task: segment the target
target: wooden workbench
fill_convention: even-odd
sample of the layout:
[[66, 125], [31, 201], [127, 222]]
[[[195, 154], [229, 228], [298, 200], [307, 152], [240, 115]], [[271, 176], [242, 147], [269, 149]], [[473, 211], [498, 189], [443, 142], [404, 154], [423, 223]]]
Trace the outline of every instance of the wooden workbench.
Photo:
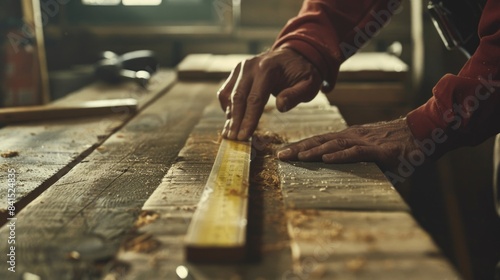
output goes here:
[[[458, 279], [457, 274], [430, 238], [413, 219], [407, 206], [374, 164], [365, 163], [341, 165], [276, 161], [269, 147], [277, 147], [276, 134], [290, 142], [319, 133], [345, 128], [345, 123], [337, 110], [322, 96], [285, 114], [278, 113], [271, 103], [266, 109], [259, 128], [260, 138], [253, 146], [252, 176], [249, 200], [248, 261], [242, 264], [220, 265], [196, 265], [185, 262], [182, 241], [216, 155], [218, 134], [224, 122], [224, 115], [218, 104], [215, 94], [221, 82], [203, 81], [176, 81], [174, 72], [164, 71], [156, 75], [148, 91], [131, 84], [114, 85], [94, 84], [60, 101], [66, 103], [102, 98], [133, 97], [139, 100], [139, 113], [132, 115], [123, 112], [104, 117], [38, 122], [0, 128], [0, 152], [6, 156], [0, 158], [0, 204], [1, 210], [0, 247], [4, 258], [15, 245], [15, 272], [8, 271], [10, 265], [3, 260], [0, 271], [0, 279], [178, 279], [183, 269], [187, 269], [192, 279]], [[16, 202], [12, 221], [7, 201], [9, 170], [15, 170]], [[15, 244], [8, 244], [9, 236], [14, 236]]]

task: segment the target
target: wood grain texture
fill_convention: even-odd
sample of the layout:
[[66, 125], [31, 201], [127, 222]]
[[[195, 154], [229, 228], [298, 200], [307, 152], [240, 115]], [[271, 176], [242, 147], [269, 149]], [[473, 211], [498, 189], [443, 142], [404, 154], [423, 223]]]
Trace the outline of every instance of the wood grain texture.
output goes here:
[[[110, 260], [119, 248], [123, 238], [133, 227], [142, 205], [160, 183], [162, 178], [176, 158], [192, 128], [198, 121], [207, 102], [213, 100], [218, 84], [181, 84], [177, 85], [104, 142], [99, 148], [33, 201], [17, 215], [17, 233], [16, 250], [18, 257], [16, 270], [20, 273], [29, 272], [38, 275], [45, 279], [81, 279], [97, 277], [100, 267], [97, 262]], [[5, 279], [10, 272], [3, 270], [0, 274], [0, 278]], [[4, 226], [0, 230], [2, 237], [8, 232], [8, 228]], [[75, 253], [79, 254], [77, 259], [71, 258]], [[2, 246], [2, 251], [6, 251], [5, 242]]]
[[[238, 265], [195, 265], [185, 262], [183, 242], [190, 221], [214, 161], [218, 147], [217, 140], [225, 118], [215, 97], [219, 84], [208, 82], [182, 82], [176, 84], [169, 92], [135, 117], [18, 214], [16, 227], [18, 263], [16, 269], [21, 273], [30, 272], [48, 279], [92, 279], [106, 277], [110, 279], [176, 279], [176, 269], [184, 265], [195, 279], [357, 279], [399, 279], [403, 278], [426, 279], [455, 279], [456, 275], [427, 234], [421, 230], [408, 213], [408, 209], [374, 164], [333, 165], [277, 162], [272, 156], [253, 158], [252, 168], [274, 162], [268, 171], [280, 174], [275, 187], [270, 188], [258, 180], [253, 181], [250, 190], [248, 235], [252, 243], [248, 249], [248, 262]], [[346, 125], [337, 109], [329, 106], [325, 96], [320, 95], [316, 99], [285, 114], [278, 113], [271, 100], [260, 123], [260, 131], [274, 131], [291, 142], [316, 134], [343, 129]], [[257, 154], [265, 150], [265, 140], [252, 144]], [[8, 227], [0, 228], [0, 236], [8, 234]], [[0, 270], [1, 280], [12, 275]], [[4, 242], [2, 251], [7, 249]]]
[[224, 55], [202, 54], [190, 54], [181, 61], [177, 67], [178, 76], [180, 80], [192, 80], [201, 79], [218, 80], [227, 78], [229, 74], [236, 65], [243, 60], [251, 58], [253, 56], [244, 54], [238, 55], [234, 54]]
[[[389, 182], [375, 164], [371, 163], [341, 164], [330, 164], [303, 162], [279, 162], [279, 173], [285, 201], [288, 208], [318, 208], [364, 210], [408, 210], [407, 206]], [[346, 124], [335, 106], [330, 107], [324, 95], [320, 95], [311, 103], [302, 105], [284, 114], [280, 113], [275, 109], [269, 109], [262, 119], [262, 126], [281, 135], [291, 143], [313, 135], [336, 131], [346, 128]]]
[[[407, 78], [408, 66], [401, 60], [397, 57], [386, 53], [378, 52], [369, 52], [365, 53], [361, 52], [356, 54], [343, 63], [340, 68], [338, 78], [338, 82], [373, 82], [369, 85], [373, 87], [375, 81], [377, 83], [384, 82], [397, 82], [400, 84]], [[241, 54], [218, 55], [206, 54], [191, 54], [185, 57], [180, 63], [177, 68], [178, 76], [180, 80], [203, 79], [222, 79], [227, 78], [236, 65], [243, 60], [253, 57], [253, 55]]]
[[[20, 155], [10, 158], [0, 158], [0, 180], [5, 181], [8, 169], [12, 168], [16, 170], [17, 176], [17, 184], [16, 209], [20, 210], [49, 186], [58, 180], [76, 164], [81, 161], [110, 135], [124, 124], [132, 115], [126, 110], [115, 110], [112, 114], [105, 117], [93, 117], [68, 120], [56, 120], [40, 122], [33, 122], [0, 128], [0, 149], [2, 153], [9, 151], [16, 151]], [[140, 89], [135, 83], [125, 83], [113, 86], [102, 83], [95, 83], [63, 98], [54, 103], [54, 106], [69, 106], [85, 101], [104, 99], [133, 98], [138, 100], [138, 110], [142, 109], [165, 91], [175, 80], [175, 74], [171, 71], [162, 71], [155, 75], [148, 90]], [[0, 213], [3, 218], [6, 214], [6, 184], [0, 184]], [[142, 117], [143, 121], [148, 117]], [[6, 220], [1, 218], [2, 223]]]
[[[132, 265], [126, 279], [176, 279], [175, 269], [179, 266], [184, 266], [188, 268], [191, 275], [196, 279], [279, 279], [291, 269], [291, 254], [287, 232], [285, 214], [280, 191], [278, 186], [274, 189], [265, 189], [259, 182], [251, 181], [249, 199], [249, 216], [247, 238], [248, 242], [247, 251], [247, 262], [237, 265], [222, 265], [194, 264], [186, 262], [183, 241], [191, 219], [216, 156], [218, 148], [217, 140], [218, 136], [217, 132], [221, 130], [224, 122], [224, 115], [216, 101], [206, 109], [203, 117], [193, 131], [184, 147], [179, 154], [178, 160], [170, 169], [160, 185], [146, 202], [142, 210], [158, 214], [159, 218], [153, 222], [139, 229], [140, 233], [151, 235], [162, 243], [156, 252], [144, 253], [129, 251], [121, 251], [117, 259]], [[252, 164], [254, 169], [256, 162], [264, 158], [253, 158]], [[112, 270], [108, 275], [118, 275]]]
[[346, 211], [338, 211], [309, 209], [289, 211], [289, 231], [293, 240], [294, 266], [293, 276], [305, 279], [443, 279], [460, 279], [454, 269], [438, 250], [430, 238], [418, 225], [409, 214], [402, 212]]
[[[130, 265], [126, 279], [157, 278], [177, 278], [175, 271], [180, 266], [186, 267], [195, 279], [308, 279], [374, 279], [399, 279], [409, 273], [415, 279], [441, 277], [456, 279], [456, 274], [425, 232], [420, 229], [411, 216], [407, 213], [408, 209], [374, 164], [329, 165], [315, 163], [306, 167], [294, 162], [293, 168], [305, 169], [307, 171], [287, 170], [281, 167], [291, 163], [277, 162], [281, 169], [272, 169], [280, 174], [280, 187], [259, 193], [263, 200], [249, 209], [261, 209], [257, 218], [263, 226], [260, 235], [261, 243], [257, 245], [263, 252], [258, 262], [236, 265], [197, 265], [186, 262], [182, 244], [190, 221], [215, 158], [217, 147], [217, 131], [221, 129], [224, 118], [216, 104], [207, 108], [203, 116], [179, 154], [179, 158], [166, 175], [161, 184], [143, 206], [142, 211], [159, 216], [156, 220], [138, 229], [141, 234], [151, 236], [162, 244], [153, 252], [121, 251], [118, 256], [119, 261]], [[336, 109], [328, 106], [324, 95], [286, 114], [279, 114], [273, 107], [271, 100], [259, 127], [263, 131], [274, 131], [294, 140], [329, 129], [343, 129], [345, 125]], [[263, 150], [266, 143], [253, 141], [253, 151]], [[320, 192], [316, 184], [324, 183], [332, 193]], [[292, 180], [310, 180], [299, 187], [291, 184]], [[273, 193], [281, 191], [285, 196], [285, 203]], [[255, 192], [250, 194], [250, 202], [260, 195]], [[282, 223], [288, 223], [289, 240]], [[316, 199], [311, 199], [310, 193], [319, 193]], [[346, 202], [336, 197], [344, 193]], [[108, 275], [121, 275], [116, 271], [109, 271]], [[260, 164], [254, 159], [252, 166]], [[347, 184], [351, 179], [353, 186]]]
[[[343, 165], [303, 162], [284, 162], [278, 161], [280, 182], [288, 212], [289, 233], [291, 237], [294, 260], [294, 269], [286, 276], [292, 279], [397, 279], [405, 278], [416, 279], [459, 279], [457, 273], [435, 245], [427, 233], [423, 231], [409, 214], [409, 209], [402, 199], [375, 164], [371, 163], [341, 164]], [[318, 96], [315, 101], [307, 106], [300, 106], [283, 115], [269, 108], [262, 122], [265, 127], [283, 136], [292, 142], [318, 134], [340, 130], [347, 127], [336, 107], [326, 107], [320, 105], [327, 103], [324, 96]]]

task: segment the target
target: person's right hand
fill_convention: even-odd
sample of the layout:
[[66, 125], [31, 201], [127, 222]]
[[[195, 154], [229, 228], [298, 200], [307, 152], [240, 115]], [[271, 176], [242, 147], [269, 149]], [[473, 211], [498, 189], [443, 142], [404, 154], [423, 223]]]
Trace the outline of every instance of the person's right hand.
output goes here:
[[318, 93], [322, 83], [321, 75], [313, 65], [301, 55], [291, 49], [281, 48], [261, 54], [238, 64], [219, 91], [218, 96], [222, 108], [226, 113], [226, 122], [222, 133], [223, 137], [234, 140], [246, 140], [251, 137], [256, 127], [271, 93], [276, 96], [276, 107], [281, 112], [285, 112], [293, 108], [300, 103], [312, 100]]

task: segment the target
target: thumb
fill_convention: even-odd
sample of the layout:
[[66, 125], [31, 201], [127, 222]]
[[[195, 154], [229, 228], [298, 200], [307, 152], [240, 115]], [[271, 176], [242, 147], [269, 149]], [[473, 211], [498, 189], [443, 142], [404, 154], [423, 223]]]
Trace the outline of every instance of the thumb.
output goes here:
[[276, 105], [277, 109], [281, 112], [286, 112], [298, 105], [299, 103], [311, 101], [318, 93], [320, 88], [320, 82], [315, 80], [314, 78], [310, 77], [309, 79], [300, 81], [291, 87], [285, 89], [280, 92], [277, 96], [276, 101]]

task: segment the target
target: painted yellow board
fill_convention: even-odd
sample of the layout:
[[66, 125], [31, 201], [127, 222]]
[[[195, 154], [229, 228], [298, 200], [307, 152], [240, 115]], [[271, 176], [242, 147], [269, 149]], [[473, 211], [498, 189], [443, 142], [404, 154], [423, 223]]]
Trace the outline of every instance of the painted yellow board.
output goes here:
[[235, 141], [222, 139], [217, 156], [204, 189], [203, 193], [188, 229], [185, 242], [187, 260], [194, 262], [231, 262], [240, 261], [245, 258], [245, 248], [249, 178], [251, 146], [250, 142]]

